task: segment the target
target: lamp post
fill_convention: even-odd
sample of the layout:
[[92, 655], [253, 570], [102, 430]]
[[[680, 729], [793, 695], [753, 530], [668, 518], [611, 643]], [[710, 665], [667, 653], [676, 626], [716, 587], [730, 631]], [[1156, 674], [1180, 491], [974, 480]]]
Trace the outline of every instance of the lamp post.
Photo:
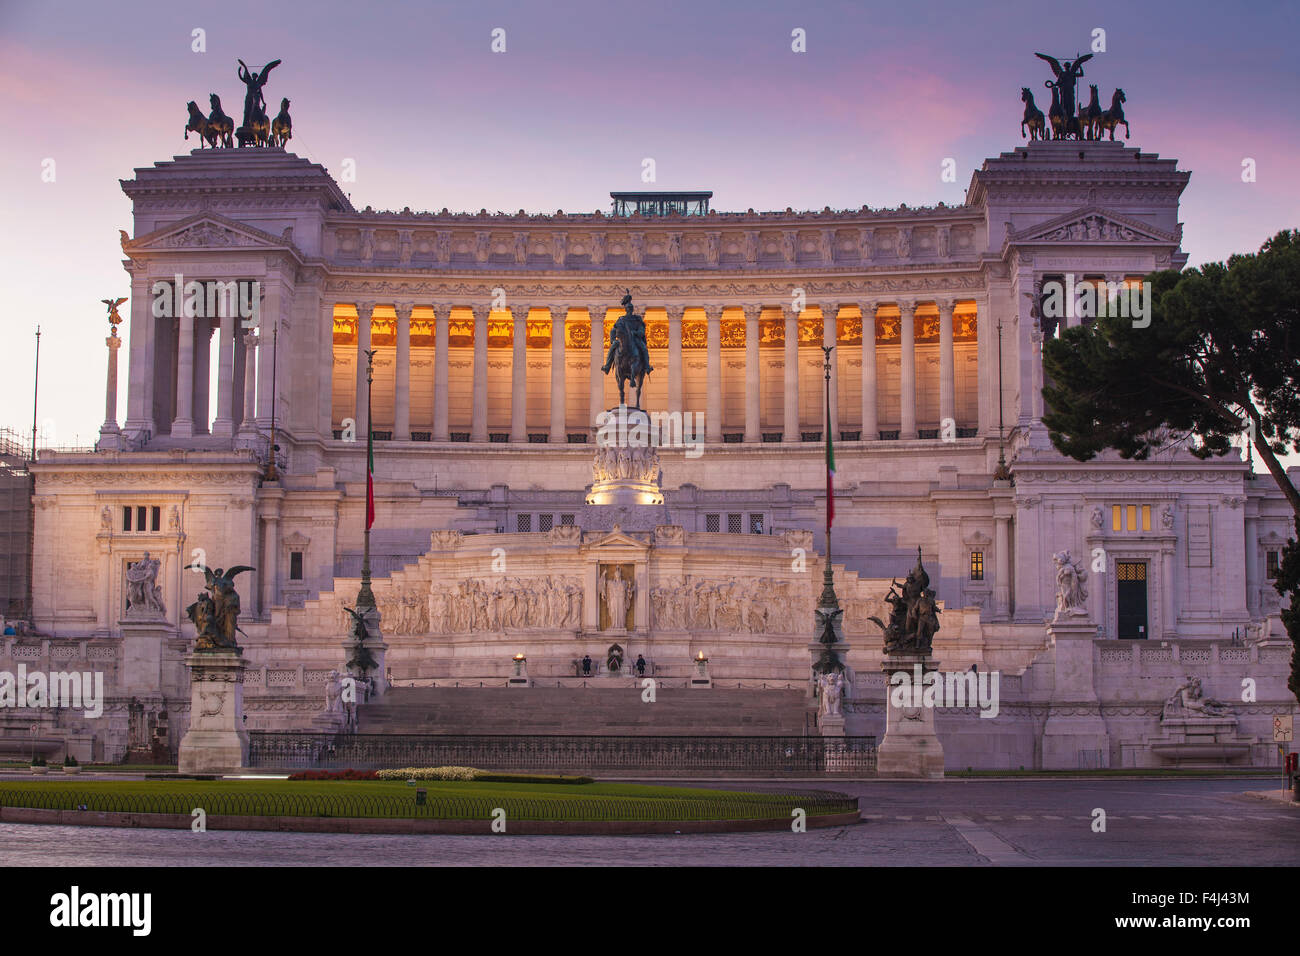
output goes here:
[[360, 588], [356, 604], [358, 609], [375, 609], [376, 603], [371, 585], [370, 550], [370, 517], [373, 506], [373, 433], [371, 399], [372, 395], [374, 350], [366, 350], [367, 362], [367, 413], [366, 417], [367, 433], [367, 502], [364, 534], [363, 557]]

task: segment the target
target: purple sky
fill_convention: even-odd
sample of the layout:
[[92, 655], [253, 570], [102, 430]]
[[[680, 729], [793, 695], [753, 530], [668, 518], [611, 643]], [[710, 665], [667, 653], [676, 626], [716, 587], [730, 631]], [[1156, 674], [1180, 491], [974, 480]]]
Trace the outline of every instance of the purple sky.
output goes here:
[[[1114, 86], [1125, 88], [1133, 145], [1177, 160], [1194, 175], [1183, 199], [1184, 244], [1192, 265], [1255, 249], [1279, 228], [1300, 226], [1298, 72], [1292, 45], [1300, 34], [1300, 5], [1283, 3], [1004, 3], [802, 3], [742, 2], [438, 4], [181, 2], [79, 3], [0, 1], [0, 120], [6, 133], [0, 168], [6, 184], [0, 252], [8, 310], [1, 337], [9, 364], [0, 381], [1, 425], [30, 429], [34, 327], [42, 327], [41, 426], [61, 444], [91, 444], [102, 421], [106, 325], [100, 299], [129, 293], [116, 230], [132, 231], [129, 204], [116, 182], [135, 168], [184, 152], [185, 101], [218, 92], [228, 113], [237, 116], [243, 99], [235, 59], [257, 66], [281, 57], [265, 91], [273, 112], [288, 95], [296, 131], [289, 148], [337, 173], [345, 157], [356, 161], [357, 181], [343, 185], [357, 207], [472, 210], [587, 211], [608, 207], [608, 190], [638, 188], [643, 157], [657, 161], [657, 188], [712, 188], [719, 210], [916, 205], [962, 201], [972, 171], [983, 159], [1020, 144], [1021, 86], [1040, 91], [1049, 72], [1033, 51], [1065, 57], [1088, 50], [1093, 28], [1105, 28], [1107, 49], [1084, 68], [1107, 102]], [[958, 182], [942, 183], [939, 166], [947, 156], [957, 162]], [[505, 29], [507, 53], [491, 53], [491, 30]], [[807, 53], [791, 52], [793, 29], [806, 30]], [[1258, 181], [1242, 183], [1241, 163], [1256, 159]], [[191, 51], [193, 29], [206, 30], [206, 53]], [[41, 182], [44, 160], [55, 160], [55, 183]], [[125, 367], [118, 410], [125, 411]]]

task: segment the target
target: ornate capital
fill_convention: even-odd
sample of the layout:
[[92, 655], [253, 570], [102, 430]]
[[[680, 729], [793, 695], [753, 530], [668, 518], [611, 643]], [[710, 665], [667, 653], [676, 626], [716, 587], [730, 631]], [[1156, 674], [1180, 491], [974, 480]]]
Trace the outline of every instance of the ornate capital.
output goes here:
[[945, 314], [949, 315], [953, 312], [955, 305], [955, 300], [949, 296], [944, 298], [938, 298], [934, 301], [941, 315]]
[[665, 310], [670, 322], [680, 323], [684, 315], [686, 306], [679, 303], [672, 303], [665, 306]]
[[393, 305], [396, 314], [399, 319], [409, 319], [413, 310], [413, 304], [409, 302], [398, 302]]

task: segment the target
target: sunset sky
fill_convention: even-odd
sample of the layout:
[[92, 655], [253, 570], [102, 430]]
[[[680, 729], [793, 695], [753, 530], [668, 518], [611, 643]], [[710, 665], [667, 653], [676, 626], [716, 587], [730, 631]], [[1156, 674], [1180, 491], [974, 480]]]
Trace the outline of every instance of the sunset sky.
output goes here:
[[[295, 131], [289, 149], [337, 173], [346, 157], [356, 160], [357, 181], [343, 185], [357, 208], [564, 211], [607, 209], [610, 189], [639, 188], [642, 158], [657, 162], [657, 189], [712, 189], [719, 210], [918, 205], [962, 202], [972, 172], [985, 158], [1020, 145], [1021, 86], [1033, 88], [1046, 111], [1049, 72], [1034, 51], [1066, 57], [1088, 50], [1094, 28], [1105, 29], [1107, 50], [1086, 65], [1082, 88], [1097, 82], [1106, 105], [1115, 86], [1125, 88], [1133, 146], [1177, 160], [1193, 174], [1180, 211], [1191, 266], [1253, 249], [1280, 228], [1300, 226], [1300, 73], [1294, 48], [1300, 27], [1296, 3], [819, 3], [777, 2], [545, 3], [182, 3], [158, 0], [122, 4], [0, 1], [0, 121], [3, 125], [4, 222], [0, 250], [7, 309], [0, 337], [8, 363], [0, 382], [0, 426], [31, 429], [33, 331], [42, 326], [40, 420], [57, 444], [92, 444], [103, 419], [106, 323], [100, 299], [129, 293], [117, 229], [133, 232], [129, 204], [117, 183], [135, 169], [185, 152], [185, 103], [217, 91], [230, 115], [242, 109], [237, 57], [254, 67], [280, 57], [265, 91], [272, 113], [289, 96]], [[956, 159], [957, 183], [940, 181], [941, 162]], [[807, 53], [791, 52], [791, 31], [806, 30]], [[506, 53], [491, 53], [492, 29], [505, 29]], [[1256, 160], [1257, 182], [1242, 182], [1244, 158]], [[191, 51], [194, 29], [206, 30], [206, 53]], [[125, 412], [125, 361], [118, 412]], [[41, 181], [52, 158], [56, 180]]]

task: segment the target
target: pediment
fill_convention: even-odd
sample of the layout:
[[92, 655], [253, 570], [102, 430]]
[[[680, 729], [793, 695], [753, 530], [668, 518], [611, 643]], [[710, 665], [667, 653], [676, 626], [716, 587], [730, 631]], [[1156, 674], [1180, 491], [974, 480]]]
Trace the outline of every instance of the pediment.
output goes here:
[[1007, 243], [1109, 243], [1145, 242], [1165, 244], [1180, 242], [1180, 236], [1166, 232], [1141, 221], [1104, 210], [1095, 205], [1078, 209], [1019, 231], [1008, 230]]
[[588, 543], [586, 551], [607, 549], [611, 550], [632, 548], [645, 551], [648, 547], [648, 543], [640, 538], [623, 531], [620, 526], [616, 524], [613, 529], [599, 538]]
[[181, 249], [199, 251], [220, 251], [232, 249], [257, 249], [274, 250], [293, 249], [292, 240], [283, 236], [277, 236], [211, 212], [200, 212], [178, 222], [133, 239], [121, 232], [122, 249], [127, 254]]

